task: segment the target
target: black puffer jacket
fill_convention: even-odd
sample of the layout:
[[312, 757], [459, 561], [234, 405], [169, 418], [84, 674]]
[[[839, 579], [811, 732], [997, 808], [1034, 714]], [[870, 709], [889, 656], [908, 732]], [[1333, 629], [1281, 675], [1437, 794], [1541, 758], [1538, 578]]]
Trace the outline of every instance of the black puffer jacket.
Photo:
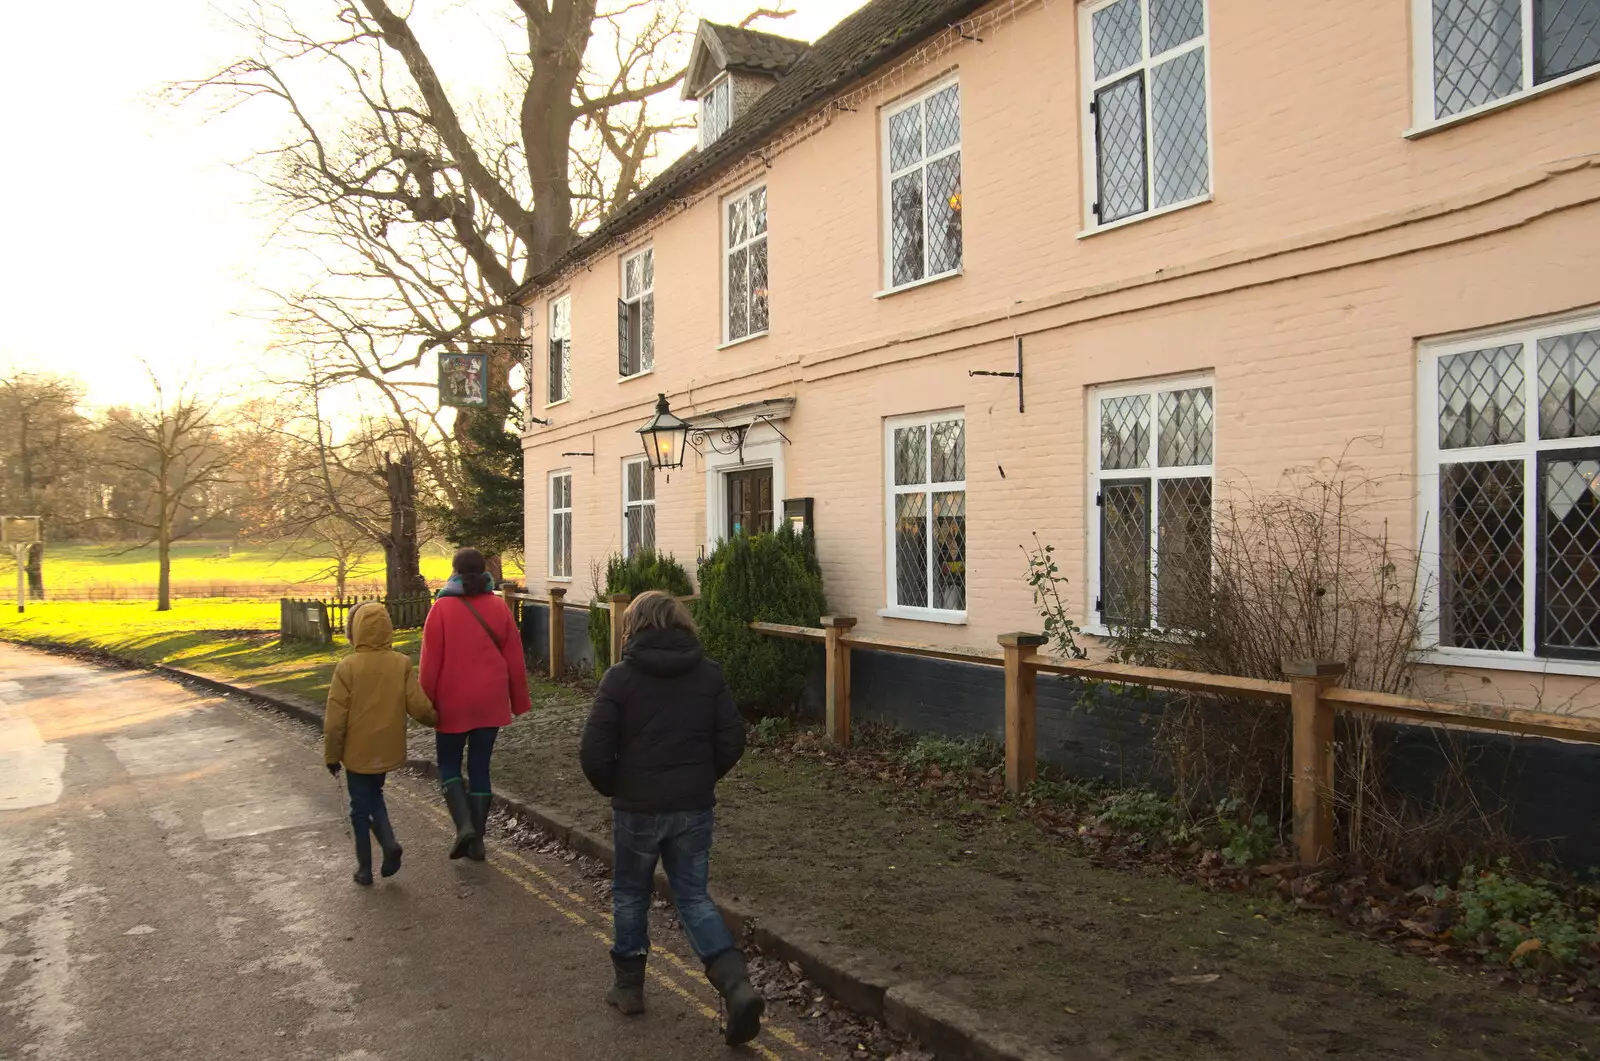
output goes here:
[[582, 737], [580, 760], [584, 774], [597, 791], [611, 798], [614, 809], [650, 814], [714, 807], [716, 782], [736, 764], [744, 751], [744, 727], [719, 665], [706, 658], [695, 636], [683, 630], [652, 630], [630, 640], [624, 648], [622, 662], [611, 667], [603, 677]]

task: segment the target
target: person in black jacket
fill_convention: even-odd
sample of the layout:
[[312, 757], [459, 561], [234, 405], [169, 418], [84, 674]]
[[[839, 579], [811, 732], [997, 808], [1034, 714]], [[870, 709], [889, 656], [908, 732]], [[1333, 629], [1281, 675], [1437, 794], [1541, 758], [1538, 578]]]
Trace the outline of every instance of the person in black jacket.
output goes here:
[[606, 1000], [627, 1015], [644, 1010], [643, 986], [649, 947], [649, 912], [653, 877], [658, 858], [663, 862], [680, 920], [709, 980], [725, 1001], [728, 1013], [725, 1041], [733, 1046], [756, 1038], [765, 1003], [749, 981], [745, 960], [707, 891], [717, 783], [741, 759], [745, 729], [719, 665], [705, 657], [692, 619], [683, 605], [667, 593], [648, 591], [634, 600], [623, 617], [625, 642], [621, 662], [611, 667], [602, 679], [581, 741], [580, 766], [595, 789], [612, 800], [614, 853], [613, 878], [614, 943], [611, 954], [616, 978]]

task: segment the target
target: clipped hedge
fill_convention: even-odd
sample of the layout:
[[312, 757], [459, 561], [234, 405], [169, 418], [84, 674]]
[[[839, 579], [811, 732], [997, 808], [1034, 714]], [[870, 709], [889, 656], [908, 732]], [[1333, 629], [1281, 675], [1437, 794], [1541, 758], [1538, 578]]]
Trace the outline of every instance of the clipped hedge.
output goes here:
[[635, 596], [652, 589], [667, 591], [675, 596], [688, 596], [695, 590], [686, 569], [672, 555], [639, 548], [630, 558], [614, 552], [607, 560], [601, 599], [590, 604], [588, 622], [588, 631], [594, 656], [597, 675], [603, 674], [608, 665], [610, 649], [610, 614], [606, 598], [619, 593]]
[[759, 714], [788, 714], [796, 710], [816, 650], [805, 643], [769, 637], [751, 632], [748, 623], [759, 621], [816, 627], [826, 606], [820, 568], [811, 534], [797, 535], [786, 524], [774, 533], [755, 536], [737, 536], [721, 544], [700, 569], [700, 597], [694, 610], [707, 655], [721, 663], [739, 706]]

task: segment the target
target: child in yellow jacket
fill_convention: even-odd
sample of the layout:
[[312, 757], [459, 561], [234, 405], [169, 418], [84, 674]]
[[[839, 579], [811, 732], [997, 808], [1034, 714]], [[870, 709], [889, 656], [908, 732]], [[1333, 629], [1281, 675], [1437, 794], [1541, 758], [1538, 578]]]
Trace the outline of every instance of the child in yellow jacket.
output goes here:
[[388, 878], [400, 870], [402, 849], [395, 837], [382, 791], [387, 774], [406, 760], [406, 715], [429, 727], [437, 725], [437, 714], [420, 686], [413, 661], [392, 648], [393, 625], [383, 604], [369, 603], [353, 608], [349, 619], [350, 637], [355, 650], [338, 663], [329, 689], [324, 722], [324, 757], [328, 771], [336, 777], [343, 764], [348, 787], [358, 866], [353, 878], [359, 885], [373, 884], [370, 834], [376, 834], [383, 853], [381, 875]]

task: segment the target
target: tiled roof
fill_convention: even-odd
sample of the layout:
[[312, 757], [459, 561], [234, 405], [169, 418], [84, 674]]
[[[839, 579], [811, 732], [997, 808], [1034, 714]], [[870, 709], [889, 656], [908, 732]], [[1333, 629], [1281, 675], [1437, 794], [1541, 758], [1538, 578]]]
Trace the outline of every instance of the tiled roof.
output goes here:
[[809, 47], [775, 85], [735, 119], [727, 131], [703, 151], [692, 150], [672, 164], [619, 211], [516, 293], [520, 298], [554, 281], [566, 268], [653, 217], [697, 185], [733, 165], [785, 125], [820, 106], [852, 84], [983, 5], [986, 0], [870, 0]]
[[788, 71], [812, 46], [807, 42], [742, 27], [706, 22], [705, 26], [714, 34], [726, 57], [726, 69], [747, 71], [780, 75]]

